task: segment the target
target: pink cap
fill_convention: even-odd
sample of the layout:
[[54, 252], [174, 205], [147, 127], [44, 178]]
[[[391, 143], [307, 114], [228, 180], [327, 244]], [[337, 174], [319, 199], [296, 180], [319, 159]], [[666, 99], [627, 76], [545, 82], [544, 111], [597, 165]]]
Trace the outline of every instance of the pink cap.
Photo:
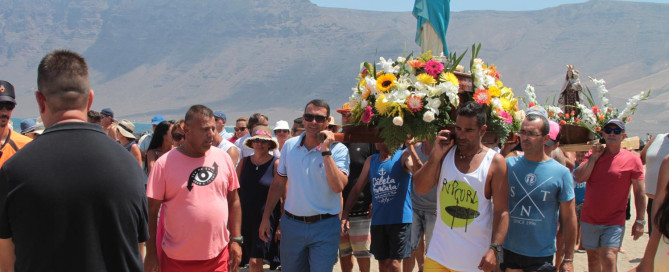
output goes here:
[[559, 124], [551, 120], [549, 120], [549, 125], [550, 129], [549, 134], [551, 140], [555, 141], [560, 131], [560, 129]]

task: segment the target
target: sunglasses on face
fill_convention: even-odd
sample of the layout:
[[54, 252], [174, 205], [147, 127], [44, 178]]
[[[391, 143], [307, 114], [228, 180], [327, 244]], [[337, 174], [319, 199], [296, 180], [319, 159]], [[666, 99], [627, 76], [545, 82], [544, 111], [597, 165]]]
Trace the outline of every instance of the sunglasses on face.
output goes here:
[[326, 116], [317, 115], [311, 114], [306, 114], [306, 112], [303, 116], [303, 120], [307, 122], [311, 122], [315, 120], [316, 120], [317, 123], [322, 123], [326, 121], [327, 121], [328, 117]]
[[268, 143], [269, 141], [270, 140], [257, 139], [253, 139], [253, 143], [257, 143], [261, 144], [264, 143]]
[[288, 133], [291, 131], [287, 129], [278, 129], [273, 131], [276, 133], [274, 134], [279, 133]]
[[171, 135], [173, 136], [172, 137], [174, 141], [179, 141], [183, 139], [184, 139], [184, 134], [179, 133], [175, 133]]
[[10, 102], [4, 102], [0, 103], [0, 110], [5, 109], [9, 110], [10, 111], [14, 109], [15, 108], [15, 104]]
[[621, 134], [622, 133], [622, 129], [618, 128], [604, 128], [604, 132], [607, 134], [611, 134], [612, 132], [617, 135]]
[[233, 129], [237, 132], [242, 131], [244, 131], [248, 128], [244, 127], [236, 127]]

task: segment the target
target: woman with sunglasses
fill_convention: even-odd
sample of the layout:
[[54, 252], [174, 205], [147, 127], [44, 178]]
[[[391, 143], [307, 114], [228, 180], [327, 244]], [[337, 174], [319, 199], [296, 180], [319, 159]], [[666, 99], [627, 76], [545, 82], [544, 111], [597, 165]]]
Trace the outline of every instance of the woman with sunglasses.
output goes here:
[[[251, 155], [242, 159], [237, 169], [237, 173], [239, 177], [240, 187], [238, 191], [242, 210], [242, 236], [248, 239], [243, 245], [244, 253], [249, 259], [250, 272], [263, 271], [263, 260], [273, 261], [274, 257], [270, 252], [270, 247], [274, 241], [274, 237], [269, 237], [269, 242], [262, 241], [258, 235], [258, 229], [259, 229], [269, 189], [275, 174], [278, 161], [270, 152], [277, 149], [279, 145], [272, 137], [270, 128], [266, 126], [256, 126], [253, 135], [244, 140], [244, 146], [253, 149], [254, 153]], [[270, 218], [271, 229], [276, 230], [279, 223], [279, 219], [281, 215], [281, 207], [277, 205]]]
[[152, 138], [149, 144], [146, 155], [147, 157], [146, 170], [147, 174], [150, 172], [156, 160], [161, 156], [169, 151], [173, 148], [172, 131], [174, 126], [173, 122], [167, 121], [162, 121], [157, 125]]
[[278, 151], [280, 151], [276, 153], [279, 153], [282, 149], [284, 142], [290, 138], [291, 138], [291, 131], [287, 121], [282, 120], [278, 121], [277, 121], [273, 130], [276, 138], [279, 144]]
[[181, 145], [185, 140], [185, 133], [183, 129], [184, 125], [184, 119], [177, 121], [174, 125], [171, 132], [173, 148], [175, 148]]

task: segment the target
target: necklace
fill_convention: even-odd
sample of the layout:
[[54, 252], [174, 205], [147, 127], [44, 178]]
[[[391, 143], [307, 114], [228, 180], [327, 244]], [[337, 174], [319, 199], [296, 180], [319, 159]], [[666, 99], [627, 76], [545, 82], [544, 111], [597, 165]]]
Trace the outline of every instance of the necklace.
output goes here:
[[[263, 163], [267, 161], [267, 156], [264, 157], [256, 160], [256, 162], [254, 162], [254, 157], [252, 156], [250, 157], [251, 163], [255, 166], [255, 170], [258, 171], [259, 169], [259, 165], [265, 164]], [[258, 162], [263, 162], [261, 163], [256, 163]]]
[[478, 148], [480, 149], [476, 152], [472, 154], [468, 155], [463, 155], [458, 149], [458, 155], [459, 159], [464, 159], [470, 157], [472, 157], [482, 152], [483, 149], [482, 148]]

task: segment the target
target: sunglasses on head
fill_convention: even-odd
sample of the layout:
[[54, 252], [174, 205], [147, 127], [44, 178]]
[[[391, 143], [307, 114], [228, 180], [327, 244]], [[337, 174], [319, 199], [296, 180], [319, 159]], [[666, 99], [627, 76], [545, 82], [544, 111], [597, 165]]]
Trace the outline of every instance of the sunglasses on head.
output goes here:
[[617, 135], [621, 134], [623, 130], [620, 128], [612, 128], [608, 127], [610, 128], [604, 128], [604, 132], [607, 134], [611, 134], [612, 132]]
[[0, 105], [0, 110], [5, 109], [9, 110], [10, 111], [14, 109], [15, 108], [15, 104], [10, 102], [1, 102]]
[[279, 133], [288, 133], [291, 131], [287, 129], [277, 129], [273, 131], [276, 133], [274, 134]]
[[174, 133], [173, 132], [172, 137], [174, 141], [179, 141], [183, 139], [184, 139], [184, 134], [178, 133]]
[[310, 114], [306, 114], [306, 112], [303, 116], [303, 120], [307, 122], [311, 122], [315, 120], [319, 123], [322, 123], [328, 120], [328, 118], [329, 117], [325, 116]]
[[244, 131], [248, 128], [244, 127], [234, 127], [234, 130], [238, 132], [239, 131]]

